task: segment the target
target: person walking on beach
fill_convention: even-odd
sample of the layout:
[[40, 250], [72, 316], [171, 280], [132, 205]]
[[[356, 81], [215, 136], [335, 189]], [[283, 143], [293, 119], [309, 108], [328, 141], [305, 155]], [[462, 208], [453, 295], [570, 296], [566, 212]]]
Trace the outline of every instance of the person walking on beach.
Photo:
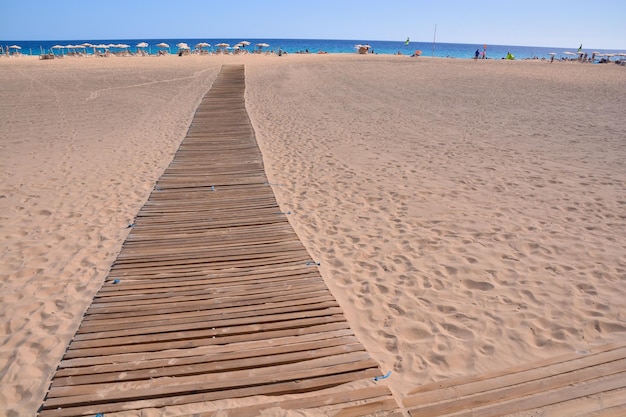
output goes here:
[[480, 52], [478, 48], [477, 48], [475, 52], [475, 56], [474, 59], [477, 60], [479, 56]]

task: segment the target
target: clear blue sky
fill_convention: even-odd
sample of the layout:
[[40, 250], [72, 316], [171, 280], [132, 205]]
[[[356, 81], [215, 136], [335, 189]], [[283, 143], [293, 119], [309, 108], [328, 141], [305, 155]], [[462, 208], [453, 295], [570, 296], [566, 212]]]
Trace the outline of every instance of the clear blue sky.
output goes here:
[[436, 24], [438, 42], [563, 47], [576, 49], [581, 42], [587, 48], [610, 49], [626, 49], [626, 0], [356, 0], [179, 0], [175, 1], [143, 0], [0, 0], [0, 40], [89, 40], [94, 39], [239, 38], [269, 39], [281, 38], [375, 40], [403, 40], [408, 36], [414, 41], [431, 42]]

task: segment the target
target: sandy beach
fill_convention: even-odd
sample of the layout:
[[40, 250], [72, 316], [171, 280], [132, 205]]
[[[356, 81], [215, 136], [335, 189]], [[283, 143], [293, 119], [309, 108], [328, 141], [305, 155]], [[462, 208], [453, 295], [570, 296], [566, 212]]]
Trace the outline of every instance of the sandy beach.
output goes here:
[[0, 321], [0, 416], [35, 416], [62, 355], [128, 234], [128, 227], [184, 138], [195, 109], [225, 62], [246, 64], [246, 103], [275, 195], [321, 272], [360, 341], [384, 371], [393, 371], [387, 383], [400, 395], [426, 383], [458, 376], [478, 374], [626, 339], [626, 123], [626, 67], [543, 61], [485, 61], [354, 54], [350, 55], [286, 55], [76, 58], [41, 60], [32, 57], [0, 58]]

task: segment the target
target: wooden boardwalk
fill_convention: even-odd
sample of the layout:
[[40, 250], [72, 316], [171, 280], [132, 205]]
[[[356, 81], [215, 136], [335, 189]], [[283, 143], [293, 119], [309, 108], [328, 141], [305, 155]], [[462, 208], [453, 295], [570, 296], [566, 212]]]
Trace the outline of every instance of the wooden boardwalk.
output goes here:
[[512, 415], [523, 416], [604, 417], [626, 417], [626, 343], [601, 346], [583, 354], [571, 354], [479, 376], [452, 379], [422, 386], [409, 393], [401, 402], [411, 417], [447, 416], [480, 417], [494, 417]]
[[[198, 108], [187, 135], [171, 163], [157, 183], [145, 206], [139, 211], [131, 231], [104, 284], [89, 307], [58, 368], [40, 412], [41, 417], [86, 415], [262, 395], [270, 396], [317, 391], [357, 381], [370, 380], [382, 372], [352, 333], [340, 308], [323, 281], [319, 271], [278, 206], [266, 176], [244, 100], [244, 66], [225, 66]], [[374, 402], [373, 410], [392, 397], [388, 389], [382, 386], [360, 390], [353, 398], [334, 399], [337, 404]]]
[[350, 330], [341, 309], [322, 280], [315, 263], [304, 248], [279, 207], [265, 175], [261, 157], [244, 104], [244, 66], [225, 66], [198, 108], [187, 135], [174, 158], [136, 218], [129, 235], [101, 290], [97, 293], [57, 370], [39, 416], [81, 416], [245, 398], [245, 405], [193, 414], [200, 417], [273, 415], [271, 410], [314, 410], [316, 414], [340, 417], [377, 415], [393, 417], [452, 416], [525, 416], [626, 416], [626, 343], [599, 347], [584, 354], [572, 354], [480, 376], [453, 379], [421, 386], [397, 401], [383, 381], [373, 382], [382, 372]]

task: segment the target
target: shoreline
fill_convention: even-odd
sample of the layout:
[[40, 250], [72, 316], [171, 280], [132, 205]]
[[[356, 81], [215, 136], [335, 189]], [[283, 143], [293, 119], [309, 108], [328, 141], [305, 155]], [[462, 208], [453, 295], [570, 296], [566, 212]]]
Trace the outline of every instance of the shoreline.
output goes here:
[[[451, 57], [461, 59], [474, 58], [476, 50], [485, 51], [488, 59], [505, 59], [510, 51], [517, 59], [543, 59], [550, 60], [553, 55], [557, 59], [575, 59], [579, 57], [576, 47], [572, 49], [567, 47], [508, 45], [486, 45], [482, 42], [476, 43], [439, 43], [414, 41], [407, 45], [404, 41], [309, 39], [250, 39], [246, 42], [239, 39], [201, 39], [168, 38], [166, 39], [142, 39], [94, 40], [86, 42], [82, 40], [16, 41], [2, 41], [0, 48], [13, 53], [22, 52], [37, 56], [45, 54], [66, 55], [103, 54], [107, 52], [117, 54], [156, 55], [162, 53], [177, 54], [182, 51], [186, 53], [221, 54], [279, 53], [279, 51], [291, 54], [316, 53], [320, 52], [332, 54], [358, 54], [360, 47], [366, 47], [363, 52], [385, 55], [393, 55], [399, 52], [410, 56], [419, 50], [422, 56], [439, 57]], [[601, 49], [589, 47], [583, 50], [590, 57], [595, 54], [601, 57], [608, 57], [613, 61], [625, 59], [626, 49]], [[177, 47], [184, 42], [189, 49], [182, 50]]]
[[246, 103], [267, 172], [282, 210], [291, 211], [290, 222], [312, 256], [362, 344], [391, 376], [387, 382], [400, 393], [428, 382], [494, 370], [626, 338], [626, 311], [623, 307], [626, 239], [624, 146], [626, 128], [621, 121], [626, 81], [619, 66], [559, 65], [530, 61], [477, 63], [466, 59], [403, 59], [397, 56], [348, 54], [268, 56], [254, 55], [201, 58], [52, 60], [41, 65], [32, 59], [0, 60], [1, 86], [7, 100], [0, 104], [0, 123], [5, 129], [1, 155], [0, 218], [3, 334], [0, 350], [1, 409], [20, 415], [32, 415], [41, 403], [50, 378], [92, 298], [101, 285], [126, 236], [129, 225], [185, 135], [199, 101], [208, 90], [223, 63], [246, 64]]

